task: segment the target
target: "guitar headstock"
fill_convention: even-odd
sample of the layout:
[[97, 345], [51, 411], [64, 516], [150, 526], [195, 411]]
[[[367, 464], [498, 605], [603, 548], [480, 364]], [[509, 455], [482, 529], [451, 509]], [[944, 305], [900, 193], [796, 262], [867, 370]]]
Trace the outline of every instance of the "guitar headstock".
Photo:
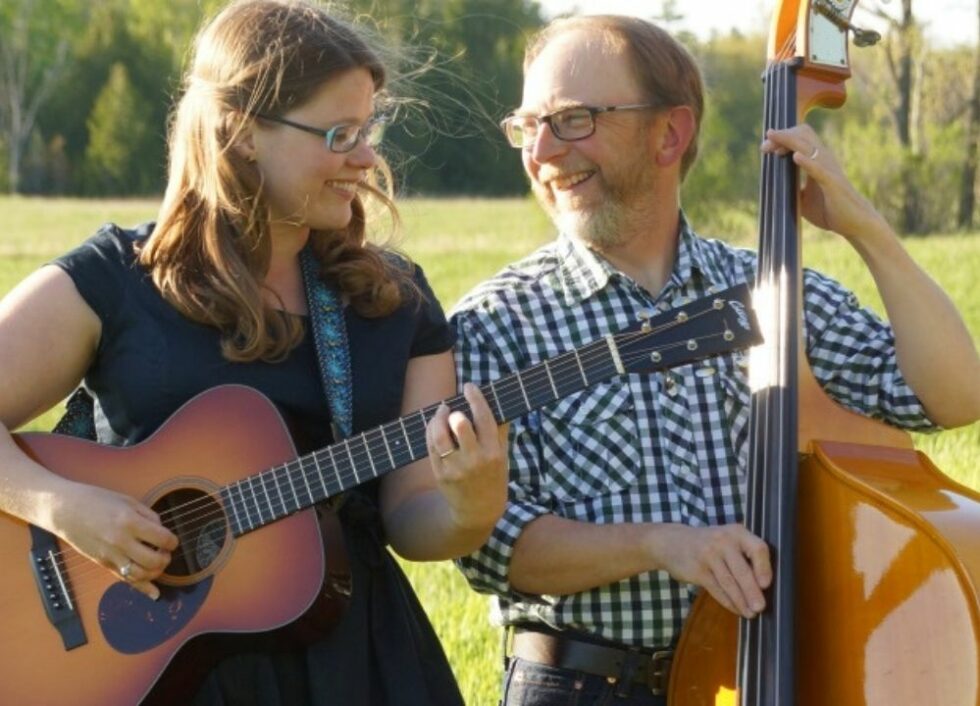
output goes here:
[[612, 337], [625, 372], [640, 373], [669, 368], [726, 352], [749, 347], [762, 341], [761, 331], [752, 308], [750, 288], [746, 283], [697, 300], [659, 315], [644, 320], [639, 324]]

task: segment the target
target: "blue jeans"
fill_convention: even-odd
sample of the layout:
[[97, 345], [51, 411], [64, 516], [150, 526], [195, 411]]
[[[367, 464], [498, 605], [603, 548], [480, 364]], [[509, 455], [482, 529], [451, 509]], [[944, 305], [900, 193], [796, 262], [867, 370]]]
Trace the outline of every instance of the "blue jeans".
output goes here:
[[656, 696], [644, 685], [635, 683], [627, 686], [609, 682], [606, 677], [588, 674], [580, 671], [557, 668], [516, 658], [511, 659], [504, 678], [502, 706], [666, 706], [666, 696]]

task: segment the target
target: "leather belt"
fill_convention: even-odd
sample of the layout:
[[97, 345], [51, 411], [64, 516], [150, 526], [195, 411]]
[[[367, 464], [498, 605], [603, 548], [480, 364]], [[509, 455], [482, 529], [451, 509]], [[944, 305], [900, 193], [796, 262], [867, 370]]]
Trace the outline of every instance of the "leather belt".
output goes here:
[[605, 677], [611, 681], [642, 684], [649, 688], [654, 695], [662, 695], [666, 693], [673, 653], [670, 649], [657, 650], [651, 653], [629, 648], [618, 648], [521, 628], [511, 628], [507, 649], [507, 657], [515, 656], [524, 660], [559, 668], [568, 669]]

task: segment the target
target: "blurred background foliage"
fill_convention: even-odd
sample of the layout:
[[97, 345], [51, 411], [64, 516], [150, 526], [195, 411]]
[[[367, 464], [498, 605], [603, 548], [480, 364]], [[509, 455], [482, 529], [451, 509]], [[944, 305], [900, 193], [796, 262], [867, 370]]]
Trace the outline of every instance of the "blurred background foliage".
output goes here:
[[[0, 6], [0, 192], [47, 195], [127, 196], [160, 194], [165, 183], [165, 128], [196, 26], [224, 3], [217, 0], [102, 0], [5, 0]], [[416, 195], [523, 195], [528, 191], [517, 152], [507, 147], [496, 125], [520, 100], [521, 62], [526, 36], [545, 22], [538, 3], [530, 0], [354, 0], [334, 6], [372, 31], [395, 74], [390, 90], [399, 99], [397, 120], [383, 149], [395, 168], [400, 193]], [[815, 113], [809, 119], [833, 146], [856, 184], [903, 233], [919, 234], [969, 229], [974, 225], [977, 139], [980, 110], [977, 46], [937, 47], [926, 43], [911, 11], [912, 0], [888, 8], [888, 32], [878, 48], [852, 51], [853, 76], [846, 110]], [[676, 32], [701, 62], [709, 92], [700, 159], [685, 185], [684, 204], [694, 221], [724, 230], [728, 219], [749, 218], [757, 196], [765, 37], [734, 32], [702, 39], [683, 32], [683, 3], [667, 2], [650, 16]]]

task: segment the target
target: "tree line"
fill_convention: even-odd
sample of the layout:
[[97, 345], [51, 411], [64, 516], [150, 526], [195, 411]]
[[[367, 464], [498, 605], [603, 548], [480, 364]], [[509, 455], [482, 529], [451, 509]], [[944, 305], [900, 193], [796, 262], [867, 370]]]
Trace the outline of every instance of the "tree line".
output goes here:
[[[5, 0], [0, 6], [0, 192], [103, 196], [160, 194], [165, 179], [165, 131], [193, 34], [200, 21], [223, 4], [223, 0], [102, 0]], [[520, 101], [521, 63], [526, 37], [545, 22], [539, 4], [531, 0], [349, 0], [345, 12], [375, 32], [393, 70], [392, 93], [400, 98], [385, 147], [401, 192], [432, 195], [513, 195], [527, 192], [518, 154], [506, 146], [496, 123]], [[973, 227], [974, 220], [978, 142], [980, 138], [980, 54], [975, 47], [935, 47], [926, 42], [909, 0], [899, 6], [867, 2], [889, 25], [879, 47], [851, 51], [853, 78], [848, 84], [849, 100], [844, 109], [810, 118], [832, 144], [855, 183], [906, 233], [923, 233]], [[684, 204], [694, 214], [751, 204], [757, 196], [765, 36], [731, 33], [700, 39], [684, 32], [683, 4], [667, 0], [653, 18], [677, 33], [698, 58], [708, 86], [708, 104], [699, 161], [685, 184]]]

